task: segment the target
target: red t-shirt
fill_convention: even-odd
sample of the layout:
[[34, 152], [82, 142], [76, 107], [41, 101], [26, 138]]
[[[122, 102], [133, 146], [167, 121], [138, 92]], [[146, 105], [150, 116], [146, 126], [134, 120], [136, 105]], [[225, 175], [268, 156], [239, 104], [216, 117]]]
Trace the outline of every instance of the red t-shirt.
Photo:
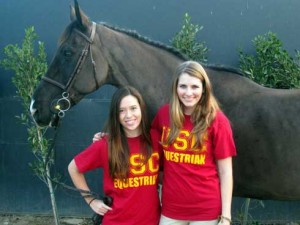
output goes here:
[[[217, 171], [216, 160], [236, 155], [236, 150], [229, 121], [221, 111], [216, 114], [216, 117], [209, 128], [205, 143], [202, 148], [197, 151], [191, 149], [193, 139], [190, 138], [191, 132], [193, 125], [190, 120], [190, 116], [185, 115], [185, 121], [180, 133], [175, 142], [168, 146], [163, 146], [164, 157], [163, 166], [163, 170], [164, 174], [163, 178], [162, 195], [162, 214], [173, 219], [186, 220], [212, 220], [217, 218], [221, 213], [221, 198], [219, 178]], [[158, 112], [152, 123], [152, 128], [156, 129], [161, 135], [161, 140], [165, 140], [170, 128], [169, 105], [164, 105]]]
[[[142, 225], [156, 225], [159, 223], [160, 213], [160, 206], [157, 187], [158, 183], [159, 161], [159, 153], [157, 148], [153, 147], [153, 152], [152, 156], [145, 165], [139, 167], [140, 151], [140, 137], [132, 138], [127, 138], [130, 151], [130, 173], [128, 179], [125, 181], [117, 179], [112, 179], [109, 173], [107, 136], [99, 141], [95, 142], [74, 158], [74, 159], [79, 171], [82, 173], [98, 168], [102, 168], [103, 172], [104, 194], [113, 198], [112, 210], [106, 213], [103, 219], [103, 225]], [[153, 139], [153, 135], [151, 135], [153, 143], [158, 143], [158, 141]]]

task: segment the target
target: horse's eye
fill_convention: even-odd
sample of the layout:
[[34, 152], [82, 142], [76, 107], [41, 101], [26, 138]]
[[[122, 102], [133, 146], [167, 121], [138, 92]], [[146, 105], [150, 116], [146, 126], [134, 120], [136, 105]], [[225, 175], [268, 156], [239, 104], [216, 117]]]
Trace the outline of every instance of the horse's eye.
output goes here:
[[73, 54], [69, 51], [65, 50], [64, 53], [65, 56], [67, 57], [71, 57], [72, 55]]

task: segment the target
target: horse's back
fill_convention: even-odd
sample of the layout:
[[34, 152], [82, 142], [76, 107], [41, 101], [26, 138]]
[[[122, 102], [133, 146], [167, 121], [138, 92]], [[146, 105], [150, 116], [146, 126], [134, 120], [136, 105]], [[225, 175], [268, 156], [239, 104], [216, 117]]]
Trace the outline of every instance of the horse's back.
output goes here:
[[208, 69], [213, 85], [216, 97], [221, 102], [221, 106], [231, 122], [238, 153], [237, 157], [234, 160], [234, 174], [235, 182], [234, 195], [239, 196], [265, 199], [300, 200], [300, 191], [299, 187], [300, 183], [300, 164], [297, 162], [300, 157], [300, 140], [296, 137], [300, 132], [300, 118], [298, 114], [300, 111], [299, 90], [282, 90], [267, 88], [261, 86], [233, 71]]

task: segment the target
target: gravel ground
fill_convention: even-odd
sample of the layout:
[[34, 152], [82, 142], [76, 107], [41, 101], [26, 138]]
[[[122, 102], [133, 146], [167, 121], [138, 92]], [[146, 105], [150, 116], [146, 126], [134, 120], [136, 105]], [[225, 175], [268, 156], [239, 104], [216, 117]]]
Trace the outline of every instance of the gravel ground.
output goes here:
[[[53, 217], [49, 216], [29, 215], [1, 215], [0, 213], [0, 225], [55, 225], [55, 223]], [[60, 225], [93, 225], [91, 218], [66, 217], [63, 217], [59, 219]], [[299, 220], [298, 222], [278, 223], [278, 220], [277, 222], [259, 223], [251, 223], [251, 222], [248, 224], [259, 225], [300, 225]], [[233, 225], [238, 225], [238, 223], [233, 223]]]
[[[0, 215], [0, 225], [55, 225], [55, 223], [53, 217], [49, 216], [45, 216], [27, 215]], [[67, 217], [63, 217], [59, 219], [60, 225], [92, 225], [91, 219], [89, 218], [83, 218]]]

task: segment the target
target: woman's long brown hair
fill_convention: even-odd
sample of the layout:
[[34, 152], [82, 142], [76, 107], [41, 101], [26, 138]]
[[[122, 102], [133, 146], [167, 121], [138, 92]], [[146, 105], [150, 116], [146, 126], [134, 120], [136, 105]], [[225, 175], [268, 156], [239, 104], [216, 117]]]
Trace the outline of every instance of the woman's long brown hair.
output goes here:
[[115, 92], [111, 100], [109, 115], [108, 121], [106, 125], [106, 130], [109, 134], [108, 139], [108, 144], [109, 168], [111, 177], [114, 178], [124, 179], [128, 177], [130, 166], [129, 162], [130, 150], [127, 142], [127, 138], [124, 131], [122, 126], [119, 120], [120, 107], [120, 103], [123, 98], [129, 95], [134, 96], [137, 100], [139, 104], [141, 109], [141, 113], [142, 117], [140, 126], [141, 128], [141, 151], [143, 163], [147, 162], [150, 157], [152, 153], [150, 133], [149, 129], [150, 127], [145, 103], [140, 93], [134, 88], [130, 86], [122, 87]]

